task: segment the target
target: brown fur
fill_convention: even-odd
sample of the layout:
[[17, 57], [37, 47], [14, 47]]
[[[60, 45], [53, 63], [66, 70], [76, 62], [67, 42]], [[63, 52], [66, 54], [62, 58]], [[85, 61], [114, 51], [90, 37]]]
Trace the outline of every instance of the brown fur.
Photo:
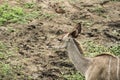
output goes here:
[[[118, 80], [117, 75], [117, 65], [120, 64], [120, 61], [118, 64], [118, 60], [115, 56], [108, 54], [102, 54], [98, 55], [95, 57], [91, 58], [87, 58], [83, 56], [83, 51], [80, 50], [82, 50], [78, 43], [76, 43], [76, 40], [70, 37], [70, 41], [68, 43], [67, 50], [69, 54], [69, 57], [75, 66], [77, 70], [85, 76], [86, 80]], [[120, 74], [120, 69], [119, 70], [119, 76]], [[111, 63], [110, 61], [111, 58]], [[120, 80], [120, 75], [119, 78]], [[118, 66], [120, 67], [120, 65]]]
[[81, 47], [79, 44], [74, 38], [77, 38], [79, 33], [81, 32], [81, 24], [77, 24], [80, 25], [76, 27], [76, 30], [74, 30], [70, 33], [69, 33], [64, 37], [64, 41], [65, 41], [68, 53], [68, 55], [70, 59], [78, 71], [85, 76], [85, 80], [120, 80], [120, 58], [117, 57], [109, 54], [100, 54], [96, 56], [91, 58], [85, 57], [84, 57], [82, 48]]

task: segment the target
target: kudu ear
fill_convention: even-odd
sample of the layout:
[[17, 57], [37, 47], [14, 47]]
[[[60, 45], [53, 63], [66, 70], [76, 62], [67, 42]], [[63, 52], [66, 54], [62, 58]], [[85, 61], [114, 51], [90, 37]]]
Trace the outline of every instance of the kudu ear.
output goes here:
[[72, 29], [74, 30], [70, 33], [68, 34], [74, 38], [77, 38], [79, 34], [80, 32], [81, 34], [81, 23], [78, 23], [75, 28], [76, 29]]
[[73, 30], [69, 33], [68, 33], [62, 38], [63, 40], [64, 41], [68, 39], [68, 37], [77, 38], [79, 34], [80, 32], [81, 34], [81, 23], [78, 23]]
[[79, 34], [80, 32], [81, 34], [81, 23], [78, 23], [74, 29], [69, 33], [67, 33], [63, 36], [60, 37], [62, 38], [59, 38], [60, 43], [64, 43], [64, 44], [60, 46], [59, 44], [59, 47], [54, 47], [57, 48], [61, 49], [66, 47], [67, 45], [67, 43], [71, 37], [73, 38], [77, 38]]

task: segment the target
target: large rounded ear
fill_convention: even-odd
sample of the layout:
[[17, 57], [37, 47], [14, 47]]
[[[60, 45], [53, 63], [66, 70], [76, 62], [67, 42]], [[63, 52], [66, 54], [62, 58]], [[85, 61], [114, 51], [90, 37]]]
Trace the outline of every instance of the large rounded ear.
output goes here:
[[81, 23], [78, 23], [75, 28], [69, 35], [70, 35], [74, 38], [77, 38], [79, 34], [80, 32], [81, 34]]

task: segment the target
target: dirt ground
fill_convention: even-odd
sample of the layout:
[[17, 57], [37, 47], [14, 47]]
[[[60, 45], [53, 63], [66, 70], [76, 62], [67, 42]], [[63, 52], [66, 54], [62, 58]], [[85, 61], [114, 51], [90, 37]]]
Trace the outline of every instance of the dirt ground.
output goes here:
[[[111, 47], [112, 45], [116, 45], [120, 44], [120, 2], [116, 2], [101, 0], [93, 0], [91, 3], [89, 0], [83, 1], [85, 0], [33, 0], [37, 6], [33, 9], [41, 10], [41, 12], [45, 13], [50, 14], [50, 17], [42, 19], [40, 18], [34, 19], [30, 21], [26, 24], [23, 24], [11, 23], [0, 27], [0, 41], [6, 44], [7, 45], [9, 50], [13, 50], [14, 54], [4, 61], [15, 67], [16, 66], [20, 66], [19, 70], [14, 69], [16, 76], [16, 80], [64, 80], [68, 80], [62, 76], [65, 74], [71, 74], [75, 72], [77, 72], [76, 71], [73, 65], [70, 61], [65, 50], [61, 50], [53, 49], [52, 46], [59, 46], [59, 38], [64, 34], [71, 31], [78, 22], [82, 22], [82, 32], [80, 36], [76, 39], [80, 42], [86, 42], [90, 40], [95, 42], [95, 43], [103, 45], [106, 47]], [[22, 5], [22, 1], [21, 3], [10, 0], [8, 4], [18, 5]], [[31, 0], [22, 0], [25, 4]], [[11, 30], [13, 31], [8, 31], [9, 28], [13, 29]], [[8, 80], [12, 80], [10, 79], [5, 79]], [[84, 44], [83, 47], [85, 47]]]

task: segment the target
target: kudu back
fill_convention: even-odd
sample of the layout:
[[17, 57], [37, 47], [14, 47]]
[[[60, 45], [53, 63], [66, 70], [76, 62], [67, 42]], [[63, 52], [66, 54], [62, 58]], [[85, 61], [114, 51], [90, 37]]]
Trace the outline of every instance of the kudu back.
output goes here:
[[63, 38], [64, 43], [65, 42], [68, 54], [71, 61], [74, 65], [77, 70], [82, 74], [85, 76], [85, 80], [120, 80], [120, 61], [119, 57], [114, 56], [106, 53], [107, 54], [101, 54], [91, 58], [85, 57], [84, 58], [84, 54], [80, 45], [80, 44], [74, 39], [78, 37], [78, 35], [81, 31], [81, 26], [79, 23], [78, 25], [75, 30], [74, 30], [70, 33], [66, 34]]

